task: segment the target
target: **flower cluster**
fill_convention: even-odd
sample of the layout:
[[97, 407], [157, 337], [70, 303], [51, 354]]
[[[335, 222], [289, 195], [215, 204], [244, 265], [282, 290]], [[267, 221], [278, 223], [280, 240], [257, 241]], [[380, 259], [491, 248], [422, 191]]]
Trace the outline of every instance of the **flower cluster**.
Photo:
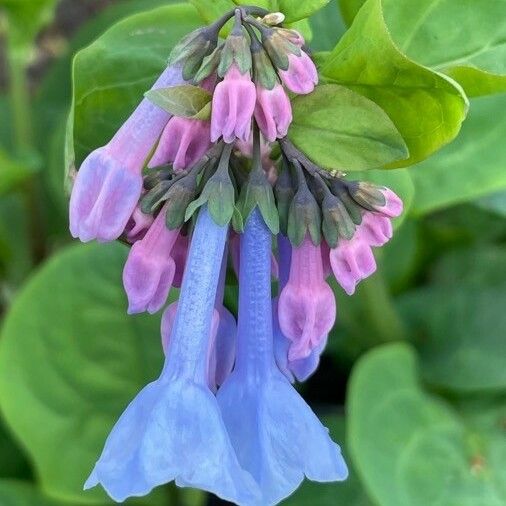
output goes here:
[[[169, 64], [152, 89], [159, 90], [183, 85], [200, 86], [213, 96], [210, 118], [177, 117], [145, 98], [108, 144], [90, 153], [78, 171], [70, 202], [70, 231], [83, 241], [109, 241], [121, 238], [132, 245], [122, 274], [130, 313], [156, 313], [166, 306], [171, 287], [180, 287], [180, 299], [164, 309], [161, 331], [165, 363], [161, 376], [138, 393], [115, 425], [85, 487], [101, 484], [115, 501], [146, 494], [154, 487], [174, 480], [176, 485], [200, 488], [240, 505], [274, 505], [293, 492], [304, 478], [323, 482], [344, 480], [348, 472], [339, 447], [291, 384], [306, 379], [315, 371], [336, 317], [336, 299], [326, 279], [332, 274], [348, 295], [354, 293], [357, 284], [377, 269], [372, 249], [384, 245], [392, 236], [391, 219], [402, 213], [402, 202], [390, 189], [333, 175], [315, 164], [286, 138], [292, 117], [288, 93], [309, 94], [318, 83], [318, 75], [300, 34], [268, 22], [274, 17], [258, 8], [238, 8], [211, 26], [189, 34], [173, 51]], [[238, 320], [224, 305], [225, 280], [229, 266], [233, 266], [239, 282]], [[231, 17], [236, 22], [229, 36], [222, 42], [218, 32]], [[270, 280], [278, 278], [278, 294], [273, 299]], [[277, 245], [272, 252], [272, 234], [277, 235]]]

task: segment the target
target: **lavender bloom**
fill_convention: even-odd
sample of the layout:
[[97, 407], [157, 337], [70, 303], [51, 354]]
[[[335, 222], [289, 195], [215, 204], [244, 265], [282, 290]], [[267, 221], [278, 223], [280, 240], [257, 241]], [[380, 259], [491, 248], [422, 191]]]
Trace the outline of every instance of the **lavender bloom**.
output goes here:
[[305, 52], [301, 50], [301, 55], [298, 56], [292, 53], [288, 55], [289, 61], [289, 66], [287, 70], [280, 70], [279, 73], [284, 85], [291, 91], [297, 94], [307, 94], [311, 93], [318, 82], [318, 74], [315, 66], [312, 60]]
[[137, 241], [142, 239], [152, 224], [154, 220], [152, 215], [149, 215], [142, 212], [139, 205], [137, 205], [134, 210], [134, 211], [125, 228], [125, 234], [128, 241], [133, 244]]
[[257, 84], [257, 100], [254, 115], [260, 129], [266, 140], [270, 142], [274, 142], [278, 138], [287, 136], [288, 129], [292, 121], [292, 110], [290, 101], [283, 87], [278, 83], [272, 90], [266, 89]]
[[180, 232], [179, 230], [169, 230], [165, 225], [166, 205], [160, 212], [142, 240], [136, 242], [131, 249], [124, 268], [123, 275], [124, 287], [128, 297], [129, 304], [128, 313], [133, 314], [145, 311], [152, 313], [159, 311], [166, 302], [175, 273], [175, 263], [170, 254]]
[[[120, 237], [138, 202], [142, 189], [142, 177], [141, 172], [148, 156], [170, 117], [168, 113], [145, 98], [114, 136], [108, 144], [93, 151], [83, 162], [77, 174], [70, 201], [70, 229], [72, 236], [86, 242], [95, 239], [102, 241], [110, 241]], [[183, 82], [180, 67], [167, 67], [152, 88], [158, 88], [177, 85]]]
[[251, 80], [249, 72], [242, 74], [236, 64], [234, 63], [227, 72], [223, 81], [217, 85], [213, 96], [211, 126], [211, 141], [216, 142], [222, 135], [225, 143], [231, 143], [237, 138], [247, 142], [251, 132], [251, 120], [254, 112], [256, 99], [256, 93], [255, 86]]
[[191, 167], [202, 158], [211, 146], [210, 135], [210, 125], [209, 121], [205, 121], [179, 117], [174, 117], [168, 123], [164, 129], [157, 147], [149, 163], [149, 167], [154, 167], [170, 163], [172, 163], [175, 170], [183, 170]]
[[227, 228], [216, 225], [204, 207], [199, 216], [191, 245], [176, 317], [170, 339], [170, 348], [160, 378], [143, 389], [127, 408], [113, 429], [106, 442], [104, 450], [86, 484], [86, 489], [100, 483], [114, 500], [122, 501], [129, 497], [146, 495], [156, 486], [175, 480], [176, 485], [204, 489], [236, 504], [254, 504], [257, 488], [250, 475], [241, 468], [225, 428], [216, 399], [207, 386], [207, 357], [216, 290], [227, 236]]
[[338, 445], [332, 442], [326, 429], [276, 366], [273, 353], [271, 294], [270, 280], [271, 276], [271, 235], [256, 208], [250, 216], [241, 239], [241, 259], [237, 355], [235, 369], [218, 392], [218, 400], [228, 432], [242, 467], [253, 475], [261, 490], [261, 498], [252, 504], [266, 506], [276, 504], [289, 495], [299, 486], [305, 476], [312, 480], [325, 482], [346, 479], [347, 470]]
[[[288, 356], [288, 351], [291, 344], [291, 341], [283, 335], [279, 325], [278, 310], [278, 298], [274, 298], [272, 303], [273, 309], [274, 352], [276, 363], [281, 372], [286, 376], [289, 381], [293, 383], [296, 379], [300, 382], [307, 380], [316, 370], [319, 364], [321, 354], [326, 346], [328, 335], [321, 340], [320, 344], [313, 348], [309, 356], [301, 359], [290, 360]], [[291, 256], [292, 247], [288, 238], [280, 234], [278, 237], [279, 271], [279, 292], [281, 292], [288, 282], [290, 270]]]
[[325, 280], [320, 246], [315, 246], [307, 236], [301, 245], [292, 249], [290, 276], [279, 297], [278, 311], [280, 328], [283, 333], [292, 343], [289, 349], [288, 358], [292, 360], [307, 358], [314, 348], [318, 347], [331, 329], [335, 321], [336, 315], [336, 306], [334, 294]]
[[377, 211], [386, 216], [391, 218], [400, 216], [403, 211], [403, 203], [401, 199], [390, 189], [384, 186], [381, 190], [385, 198], [386, 202], [384, 206], [377, 209]]

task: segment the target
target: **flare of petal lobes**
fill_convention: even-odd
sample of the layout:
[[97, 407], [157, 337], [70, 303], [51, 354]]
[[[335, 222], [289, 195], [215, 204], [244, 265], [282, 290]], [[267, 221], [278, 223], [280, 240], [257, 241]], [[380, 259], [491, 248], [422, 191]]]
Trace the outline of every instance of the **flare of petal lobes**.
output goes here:
[[312, 349], [310, 355], [303, 359], [289, 360], [288, 353], [291, 341], [284, 336], [279, 326], [278, 313], [277, 308], [278, 302], [277, 298], [273, 300], [273, 324], [275, 361], [279, 369], [292, 384], [296, 380], [303, 383], [315, 372], [318, 367], [320, 361], [320, 357], [326, 346], [328, 336], [324, 336], [319, 345]]
[[210, 135], [210, 123], [206, 121], [192, 119], [180, 117], [173, 117], [168, 123], [164, 129], [156, 149], [149, 163], [149, 167], [154, 167], [170, 163], [172, 163], [175, 170], [183, 170], [191, 167], [197, 163], [208, 150], [211, 146]]
[[256, 209], [247, 221], [245, 231], [241, 238], [241, 269], [237, 355], [235, 369], [219, 390], [217, 396], [226, 426], [241, 466], [254, 477], [260, 488], [262, 494], [258, 501], [250, 504], [266, 506], [276, 504], [289, 495], [299, 486], [305, 476], [315, 481], [332, 481], [346, 479], [347, 470], [338, 446], [332, 442], [326, 429], [275, 365], [273, 353], [272, 314], [270, 295], [270, 258], [271, 240], [269, 232]]
[[255, 86], [251, 80], [249, 72], [241, 74], [236, 64], [233, 64], [230, 68], [225, 76], [224, 80], [217, 85], [213, 96], [211, 126], [211, 141], [216, 142], [222, 135], [225, 142], [229, 143], [233, 142], [236, 138], [243, 141], [247, 141], [251, 131], [251, 121], [254, 111], [256, 99], [256, 93]]
[[129, 304], [128, 313], [133, 314], [145, 311], [155, 313], [162, 308], [167, 299], [175, 273], [175, 263], [170, 254], [179, 234], [179, 230], [169, 230], [165, 224], [165, 206], [155, 220], [143, 239], [135, 243], [131, 249], [123, 271], [123, 281]]
[[[232, 371], [235, 359], [235, 345], [237, 330], [235, 319], [227, 309], [222, 306], [218, 309], [214, 308], [211, 330], [210, 346], [208, 360], [208, 386], [214, 393], [218, 386], [222, 384]], [[170, 343], [170, 337], [177, 311], [177, 302], [173, 302], [165, 311], [162, 320], [162, 343], [165, 354], [168, 354]]]
[[377, 210], [384, 215], [390, 217], [397, 217], [401, 215], [403, 211], [403, 203], [401, 199], [390, 189], [385, 187], [381, 190], [386, 200], [386, 205]]
[[297, 94], [306, 94], [311, 93], [318, 82], [318, 74], [315, 65], [309, 56], [303, 51], [301, 51], [301, 55], [289, 54], [289, 66], [286, 71], [280, 70], [279, 73], [284, 85], [291, 91]]
[[348, 295], [352, 295], [355, 291], [357, 284], [362, 280], [368, 277], [376, 271], [376, 262], [370, 246], [367, 241], [357, 231], [354, 237], [349, 241], [340, 238], [336, 248], [330, 250], [330, 262], [334, 276], [340, 285]]
[[292, 121], [292, 111], [290, 101], [283, 87], [279, 83], [271, 90], [266, 89], [259, 85], [256, 86], [257, 94], [257, 100], [254, 115], [261, 131], [267, 141], [273, 142], [278, 138], [286, 136], [290, 125]]
[[[141, 170], [150, 152], [170, 118], [169, 114], [145, 98], [118, 131], [107, 145], [92, 152], [82, 164], [76, 178], [70, 201], [70, 229], [72, 236], [85, 242], [95, 239], [102, 241], [110, 241], [120, 237], [140, 197], [142, 186]], [[152, 88], [172, 86], [183, 82], [181, 68], [175, 66], [166, 68]]]
[[126, 226], [125, 231], [126, 237], [129, 242], [133, 244], [144, 237], [147, 231], [154, 221], [153, 216], [143, 213], [138, 204]]
[[313, 349], [319, 346], [321, 342], [328, 334], [335, 322], [336, 314], [336, 306], [335, 297], [330, 287], [326, 282], [324, 277], [322, 256], [320, 246], [315, 246], [307, 236], [301, 246], [292, 248], [290, 275], [288, 282], [280, 294], [278, 307], [280, 328], [284, 336], [292, 341], [288, 356], [290, 361], [309, 357]]
[[387, 243], [393, 237], [393, 229], [390, 218], [377, 213], [365, 212], [361, 223], [356, 232], [363, 239], [371, 246], [380, 247]]
[[124, 412], [108, 437], [104, 450], [85, 486], [89, 488], [100, 483], [114, 500], [121, 501], [132, 496], [141, 496], [148, 493], [156, 486], [175, 480], [177, 485], [204, 489], [237, 504], [255, 504], [258, 489], [252, 477], [240, 467], [223, 422], [216, 399], [206, 384], [205, 372], [207, 365], [206, 352], [208, 348], [216, 290], [227, 236], [227, 228], [216, 225], [205, 207], [200, 212], [194, 232], [172, 333], [169, 353], [162, 373], [159, 379], [145, 387]]
[[94, 151], [86, 158], [77, 174], [70, 200], [69, 216], [70, 220], [70, 230], [73, 237], [85, 242], [96, 239], [102, 242], [114, 240], [122, 234], [138, 202], [142, 189], [142, 177], [140, 173], [134, 173], [125, 169], [111, 154], [107, 147], [103, 147]]

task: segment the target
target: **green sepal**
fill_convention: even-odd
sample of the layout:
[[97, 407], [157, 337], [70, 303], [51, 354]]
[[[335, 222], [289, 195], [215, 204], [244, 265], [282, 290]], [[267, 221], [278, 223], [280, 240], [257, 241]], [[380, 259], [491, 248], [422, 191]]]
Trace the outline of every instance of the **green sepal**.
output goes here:
[[295, 246], [300, 246], [304, 240], [308, 231], [314, 245], [318, 245], [321, 241], [321, 216], [320, 209], [316, 200], [306, 185], [301, 185], [298, 190], [293, 199], [290, 207], [288, 219], [287, 234], [291, 242]]
[[300, 48], [275, 31], [273, 30], [265, 30], [262, 34], [262, 43], [268, 54], [272, 62], [278, 69], [286, 71], [289, 66], [289, 61], [288, 54], [294, 54], [300, 57], [301, 53]]
[[242, 34], [238, 35], [231, 35], [226, 39], [218, 68], [218, 75], [223, 78], [234, 62], [238, 66], [240, 73], [244, 74], [252, 69], [252, 58], [249, 43], [246, 37]]
[[353, 237], [356, 227], [341, 200], [329, 192], [324, 198], [322, 202], [322, 231], [329, 246], [332, 248], [336, 247], [339, 237], [349, 240]]
[[217, 47], [213, 52], [204, 58], [200, 67], [196, 73], [193, 80], [197, 83], [199, 83], [208, 77], [216, 71], [220, 62], [222, 49], [221, 47]]
[[166, 225], [171, 230], [176, 229], [181, 227], [185, 221], [185, 216], [187, 208], [195, 197], [197, 186], [196, 175], [191, 174], [174, 183], [169, 190], [167, 196], [167, 202]]
[[386, 199], [379, 187], [371, 183], [363, 182], [350, 182], [348, 185], [348, 191], [355, 202], [367, 210], [374, 211], [386, 205]]
[[238, 207], [241, 213], [243, 221], [246, 222], [249, 216], [257, 205], [266, 224], [273, 234], [276, 235], [279, 233], [279, 218], [275, 202], [273, 190], [271, 185], [268, 181], [262, 168], [260, 167], [251, 171], [248, 181], [242, 187], [238, 203]]
[[272, 90], [278, 82], [277, 74], [266, 51], [261, 48], [259, 51], [253, 51], [252, 55], [255, 73], [255, 79], [264, 89]]
[[237, 206], [234, 206], [234, 211], [232, 217], [232, 227], [234, 231], [238, 233], [242, 233], [244, 230], [244, 222], [240, 211]]
[[332, 184], [332, 189], [333, 193], [337, 196], [344, 205], [348, 213], [352, 220], [355, 225], [359, 225], [362, 221], [362, 216], [363, 210], [352, 198], [349, 193], [347, 189], [341, 181], [338, 181]]
[[149, 191], [142, 197], [140, 203], [140, 207], [141, 211], [145, 214], [153, 214], [160, 206], [166, 199], [166, 196], [172, 184], [172, 181], [162, 181], [158, 183]]
[[288, 219], [290, 206], [295, 194], [291, 177], [290, 172], [287, 167], [283, 167], [283, 169], [279, 175], [274, 188], [278, 212], [280, 226], [280, 230], [285, 236], [287, 235]]

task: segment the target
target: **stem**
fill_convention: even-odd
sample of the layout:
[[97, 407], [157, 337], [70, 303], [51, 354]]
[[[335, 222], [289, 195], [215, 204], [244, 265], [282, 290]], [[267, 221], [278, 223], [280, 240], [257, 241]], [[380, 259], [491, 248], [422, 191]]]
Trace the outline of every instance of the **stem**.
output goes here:
[[407, 333], [404, 324], [396, 309], [382, 273], [378, 271], [371, 277], [363, 283], [362, 290], [362, 294], [364, 298], [365, 312], [372, 327], [382, 342], [388, 342], [402, 340], [406, 339]]

